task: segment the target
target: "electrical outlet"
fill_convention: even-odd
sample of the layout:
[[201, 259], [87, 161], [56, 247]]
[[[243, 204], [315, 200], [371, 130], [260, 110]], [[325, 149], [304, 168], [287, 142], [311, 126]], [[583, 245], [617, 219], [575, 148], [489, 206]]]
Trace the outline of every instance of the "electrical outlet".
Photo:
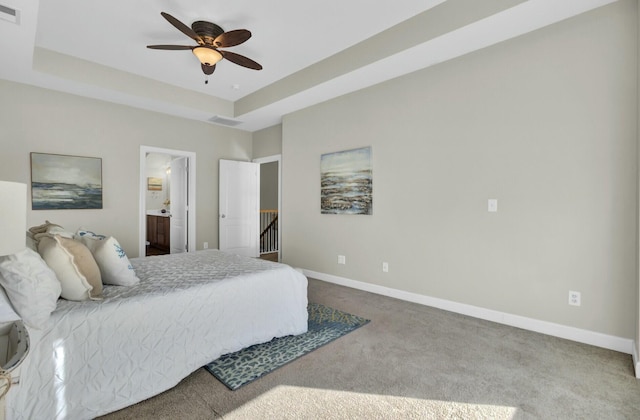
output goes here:
[[203, 249], [208, 249], [209, 245], [208, 242], [204, 242], [203, 245]]
[[346, 264], [346, 257], [343, 255], [338, 255], [338, 264]]
[[488, 212], [497, 212], [498, 210], [498, 200], [496, 199], [489, 199], [488, 202]]
[[568, 304], [574, 306], [580, 306], [581, 304], [581, 293], [576, 291], [569, 291], [569, 293]]
[[383, 262], [382, 265], [382, 270], [383, 272], [387, 272], [389, 271], [389, 267], [387, 262]]

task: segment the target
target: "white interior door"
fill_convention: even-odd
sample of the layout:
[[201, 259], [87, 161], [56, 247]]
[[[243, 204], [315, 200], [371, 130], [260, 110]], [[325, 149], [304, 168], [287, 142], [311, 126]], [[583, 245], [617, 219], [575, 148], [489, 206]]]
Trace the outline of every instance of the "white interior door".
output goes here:
[[188, 190], [188, 159], [184, 156], [171, 161], [170, 186], [170, 211], [171, 215], [170, 226], [170, 253], [181, 253], [187, 251], [187, 244]]
[[219, 187], [219, 250], [252, 257], [259, 257], [259, 238], [258, 234], [259, 224], [259, 163], [220, 160]]

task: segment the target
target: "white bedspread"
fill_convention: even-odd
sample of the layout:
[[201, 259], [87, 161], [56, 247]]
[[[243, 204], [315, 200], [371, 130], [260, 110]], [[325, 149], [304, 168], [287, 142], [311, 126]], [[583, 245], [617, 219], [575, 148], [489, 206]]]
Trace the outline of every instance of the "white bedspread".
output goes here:
[[53, 314], [50, 327], [41, 331], [30, 329], [31, 351], [20, 368], [20, 384], [13, 387], [7, 396], [7, 418], [50, 419], [56, 418], [87, 419], [117, 410], [148, 398], [172, 387], [195, 370], [224, 354], [280, 336], [304, 333], [307, 328], [307, 278], [287, 265], [226, 254], [214, 249], [192, 253], [130, 259], [142, 282], [134, 287], [104, 286], [104, 301], [69, 302], [61, 299]]

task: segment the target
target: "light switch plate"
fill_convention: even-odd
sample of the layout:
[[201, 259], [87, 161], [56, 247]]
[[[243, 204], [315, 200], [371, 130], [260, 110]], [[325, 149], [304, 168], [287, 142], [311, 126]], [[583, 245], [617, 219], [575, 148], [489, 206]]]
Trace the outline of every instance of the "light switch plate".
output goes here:
[[498, 200], [496, 199], [489, 199], [488, 202], [488, 211], [491, 212], [497, 212], [498, 210]]

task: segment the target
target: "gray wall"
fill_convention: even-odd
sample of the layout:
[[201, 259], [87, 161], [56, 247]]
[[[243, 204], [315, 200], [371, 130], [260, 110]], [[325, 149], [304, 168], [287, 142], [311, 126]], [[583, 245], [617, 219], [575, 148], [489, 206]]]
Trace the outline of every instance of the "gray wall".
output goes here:
[[0, 148], [0, 180], [30, 183], [30, 152], [39, 152], [98, 157], [102, 158], [104, 208], [100, 210], [28, 211], [28, 226], [40, 224], [48, 220], [75, 231], [80, 226], [115, 236], [123, 246], [129, 256], [138, 256], [139, 219], [139, 158], [141, 145], [195, 152], [197, 175], [197, 242], [199, 249], [205, 240], [214, 248], [218, 242], [217, 210], [218, 206], [218, 159], [249, 160], [252, 156], [252, 138], [251, 133], [219, 126], [171, 117], [165, 115], [0, 80]]
[[[288, 115], [283, 120], [283, 255], [284, 262], [318, 272], [626, 338], [636, 337], [638, 282], [636, 269], [637, 195], [637, 1], [622, 1], [479, 52]], [[320, 154], [370, 145], [373, 149], [373, 216], [320, 215]], [[582, 292], [582, 307], [567, 305], [569, 289]], [[499, 213], [487, 213], [488, 198], [499, 199]], [[337, 265], [337, 254], [346, 255], [347, 265]], [[381, 272], [381, 262], [389, 262], [389, 273]]]
[[260, 210], [278, 210], [278, 162], [268, 162], [260, 165]]
[[282, 124], [274, 126], [257, 131], [253, 133], [253, 158], [257, 158], [274, 156], [282, 153]]
[[[253, 132], [253, 158], [269, 157], [282, 154], [282, 126], [281, 124]], [[278, 208], [278, 166], [277, 162], [272, 162], [261, 165], [261, 199], [260, 207], [264, 210], [272, 210]]]
[[[640, 350], [640, 254], [636, 253], [636, 273], [639, 277], [637, 279], [636, 300], [636, 315], [635, 319], [636, 323], [636, 334], [634, 343], [635, 347], [635, 353], [634, 353], [636, 365], [635, 366], [636, 377], [640, 378], [640, 356], [638, 353]], [[638, 190], [636, 197], [636, 207], [639, 219], [638, 222], [640, 222], [640, 190]], [[637, 69], [637, 77], [638, 77], [636, 89], [640, 88], [640, 65]], [[640, 56], [640, 31], [637, 31], [638, 35], [637, 44], [639, 58]], [[637, 110], [640, 112], [640, 94], [637, 93]], [[640, 25], [640, 8], [638, 8], [636, 17], [639, 27]], [[638, 232], [637, 240], [640, 239], [640, 223], [637, 224]], [[637, 147], [638, 156], [637, 158], [640, 165], [640, 147]], [[638, 176], [638, 188], [640, 188], [640, 170]], [[637, 136], [639, 136], [637, 144], [640, 144], [640, 129]], [[640, 121], [640, 113], [637, 116], [637, 120]]]

